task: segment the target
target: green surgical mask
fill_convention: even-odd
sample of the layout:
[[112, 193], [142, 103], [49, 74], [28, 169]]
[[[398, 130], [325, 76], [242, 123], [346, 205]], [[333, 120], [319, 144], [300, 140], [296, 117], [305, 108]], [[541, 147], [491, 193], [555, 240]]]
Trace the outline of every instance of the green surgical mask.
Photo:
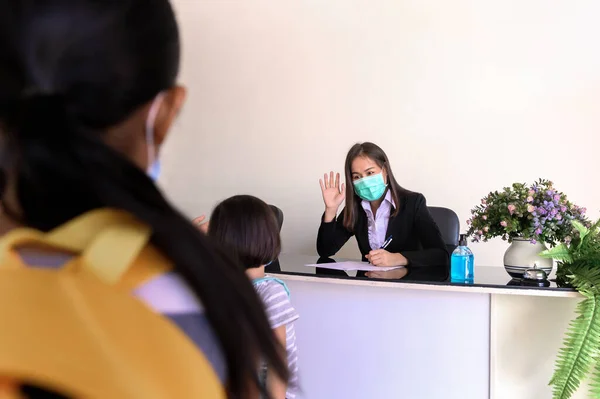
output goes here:
[[384, 181], [382, 173], [362, 178], [353, 182], [355, 193], [362, 199], [368, 201], [376, 201], [380, 199], [384, 194], [386, 190], [387, 186]]

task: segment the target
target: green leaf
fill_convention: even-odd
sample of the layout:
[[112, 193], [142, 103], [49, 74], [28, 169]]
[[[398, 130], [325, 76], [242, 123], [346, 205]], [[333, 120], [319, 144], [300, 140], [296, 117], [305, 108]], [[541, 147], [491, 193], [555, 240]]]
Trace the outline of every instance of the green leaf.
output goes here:
[[560, 244], [548, 250], [543, 251], [538, 255], [542, 257], [554, 259], [558, 261], [569, 263], [573, 262], [572, 261], [572, 256], [566, 244]]
[[596, 363], [595, 369], [591, 379], [589, 397], [592, 398], [600, 398], [600, 362]]
[[596, 267], [595, 268], [591, 268], [585, 263], [581, 265], [570, 265], [571, 273], [570, 280], [572, 285], [582, 294], [587, 297], [600, 296], [600, 269]]
[[571, 223], [574, 228], [579, 232], [581, 240], [582, 241], [589, 232], [588, 228], [585, 227], [582, 223], [577, 220], [572, 220]]
[[561, 349], [557, 358], [555, 372], [550, 382], [553, 387], [553, 399], [568, 399], [576, 392], [582, 381], [588, 373], [591, 367], [595, 365], [599, 357], [600, 337], [600, 300], [597, 294], [580, 301], [575, 312], [579, 315], [571, 322]]

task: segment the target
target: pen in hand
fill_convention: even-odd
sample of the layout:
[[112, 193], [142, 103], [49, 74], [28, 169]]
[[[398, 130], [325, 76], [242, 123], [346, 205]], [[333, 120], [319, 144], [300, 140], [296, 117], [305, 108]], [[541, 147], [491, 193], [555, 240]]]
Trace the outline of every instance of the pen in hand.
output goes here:
[[393, 237], [390, 235], [386, 241], [381, 245], [380, 249], [386, 249], [392, 241]]
[[[392, 241], [392, 236], [390, 235], [384, 242], [380, 247], [379, 249], [386, 249]], [[369, 259], [369, 263], [371, 263], [370, 261]]]

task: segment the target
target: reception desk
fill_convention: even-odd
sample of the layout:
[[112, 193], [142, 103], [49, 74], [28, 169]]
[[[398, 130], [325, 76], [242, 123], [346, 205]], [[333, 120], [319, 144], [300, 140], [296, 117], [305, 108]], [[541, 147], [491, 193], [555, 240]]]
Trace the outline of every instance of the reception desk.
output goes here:
[[[296, 325], [298, 341], [302, 398], [313, 399], [438, 399], [551, 399], [551, 388], [547, 386], [553, 371], [554, 361], [569, 321], [573, 318], [575, 305], [581, 298], [577, 292], [552, 285], [548, 287], [524, 286], [510, 278], [501, 267], [475, 267], [475, 284], [455, 284], [443, 281], [385, 281], [338, 275], [316, 274], [317, 270], [303, 265], [317, 262], [318, 257], [284, 255], [280, 258], [281, 272], [270, 274], [285, 281], [290, 289], [292, 302], [301, 315]], [[583, 389], [574, 398], [585, 398], [587, 393]]]

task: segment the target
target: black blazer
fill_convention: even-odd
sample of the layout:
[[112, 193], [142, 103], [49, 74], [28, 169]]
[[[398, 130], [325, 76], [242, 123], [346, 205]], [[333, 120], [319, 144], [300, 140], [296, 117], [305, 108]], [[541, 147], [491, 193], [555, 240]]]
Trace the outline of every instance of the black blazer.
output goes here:
[[[403, 193], [401, 191], [399, 201], [399, 213], [394, 217], [390, 217], [387, 230], [386, 237], [393, 235], [393, 240], [385, 250], [394, 253], [401, 253], [408, 261], [408, 273], [405, 279], [442, 281], [447, 279], [449, 274], [449, 255], [439, 229], [429, 213], [425, 198], [422, 194], [409, 192]], [[343, 212], [333, 221], [329, 223], [321, 222], [317, 239], [317, 251], [320, 257], [329, 257], [337, 253], [350, 238], [355, 235], [363, 260], [366, 261], [365, 255], [371, 251], [368, 236], [368, 221], [367, 216], [359, 202], [357, 212], [357, 220], [354, 227], [354, 232], [348, 231], [343, 225]], [[359, 272], [356, 276], [364, 276], [364, 272]]]

